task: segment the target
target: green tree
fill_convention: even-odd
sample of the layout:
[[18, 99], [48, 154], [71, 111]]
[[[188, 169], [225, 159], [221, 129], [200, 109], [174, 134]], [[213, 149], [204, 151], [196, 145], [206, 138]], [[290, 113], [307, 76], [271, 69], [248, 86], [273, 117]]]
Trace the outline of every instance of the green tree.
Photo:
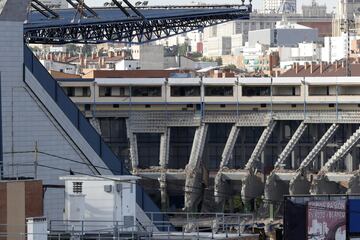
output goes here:
[[177, 54], [181, 56], [186, 56], [188, 52], [189, 48], [189, 45], [187, 43], [183, 43], [185, 44], [178, 45], [178, 50]]
[[223, 61], [221, 57], [217, 57], [215, 60], [215, 62], [217, 62], [219, 66], [222, 66], [223, 65]]

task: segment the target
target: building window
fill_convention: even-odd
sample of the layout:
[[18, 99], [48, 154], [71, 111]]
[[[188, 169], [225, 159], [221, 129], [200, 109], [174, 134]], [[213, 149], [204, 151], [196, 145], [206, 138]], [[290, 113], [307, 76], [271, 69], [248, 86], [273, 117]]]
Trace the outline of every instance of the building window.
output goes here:
[[298, 106], [296, 104], [292, 104], [291, 106], [292, 108], [296, 108]]
[[145, 105], [145, 108], [151, 108], [151, 105]]
[[220, 107], [221, 108], [226, 108], [226, 105], [225, 104], [221, 104]]
[[195, 106], [192, 104], [187, 104], [187, 108], [193, 108]]
[[82, 96], [85, 97], [90, 97], [91, 93], [90, 88], [88, 87], [82, 87]]
[[276, 96], [300, 96], [300, 87], [296, 86], [274, 86], [273, 89], [273, 95]]
[[205, 89], [205, 96], [233, 96], [233, 87], [231, 86], [206, 86]]
[[171, 89], [171, 96], [176, 97], [187, 97], [200, 96], [200, 86], [172, 86]]
[[266, 87], [250, 86], [243, 86], [242, 89], [242, 95], [245, 96], [270, 96], [270, 87]]
[[132, 96], [135, 97], [160, 97], [162, 96], [161, 91], [161, 86], [157, 87], [132, 87]]
[[75, 88], [71, 87], [64, 87], [64, 90], [67, 96], [70, 97], [74, 97], [75, 95]]
[[119, 104], [113, 104], [113, 108], [119, 108]]
[[334, 108], [335, 106], [335, 104], [329, 104], [329, 108]]
[[111, 87], [100, 87], [99, 91], [100, 91], [99, 93], [100, 97], [111, 97], [111, 93], [112, 91]]
[[82, 184], [84, 183], [80, 182], [73, 182], [73, 193], [79, 193], [77, 194], [82, 193]]
[[261, 104], [261, 108], [266, 108], [267, 106], [267, 104]]
[[90, 111], [91, 109], [91, 105], [89, 104], [85, 104], [84, 107], [85, 111]]
[[129, 88], [125, 87], [117, 87], [113, 86], [115, 87], [100, 87], [99, 90], [99, 96], [102, 97], [128, 97], [129, 95]]

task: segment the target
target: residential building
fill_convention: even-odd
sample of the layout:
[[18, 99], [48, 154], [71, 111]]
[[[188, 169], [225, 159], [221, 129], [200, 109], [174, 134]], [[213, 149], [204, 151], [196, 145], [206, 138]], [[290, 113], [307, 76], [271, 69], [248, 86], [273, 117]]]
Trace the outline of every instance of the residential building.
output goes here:
[[[332, 37], [326, 37], [324, 40], [324, 46], [322, 49], [322, 56], [321, 60], [325, 62], [332, 63], [339, 60], [343, 59], [347, 57], [348, 46], [347, 41], [347, 35], [345, 34], [340, 35], [342, 36]], [[350, 39], [355, 39], [355, 36]]]
[[[281, 77], [300, 77], [298, 76], [305, 77], [339, 77], [346, 76], [347, 69], [346, 60], [340, 60], [342, 61], [337, 61], [331, 64], [325, 62], [317, 63], [306, 63], [303, 65], [296, 63], [288, 70], [281, 74]], [[350, 65], [350, 71], [352, 76], [360, 76], [360, 62], [352, 62]]]
[[40, 61], [48, 71], [53, 71], [70, 74], [74, 74], [78, 73], [78, 69], [76, 65], [52, 60], [40, 60]]
[[242, 69], [248, 72], [261, 72], [270, 75], [274, 68], [279, 67], [279, 56], [277, 51], [270, 50], [266, 50], [266, 46], [257, 43], [255, 47], [244, 46], [239, 55], [234, 55], [222, 56], [223, 61], [223, 65], [235, 65], [237, 68]]
[[[253, 30], [268, 29], [275, 28], [277, 22], [282, 21], [284, 15], [275, 13], [274, 14], [252, 13], [250, 20], [239, 20], [233, 21], [215, 26], [209, 27], [204, 29], [204, 41], [208, 38], [226, 36], [231, 36], [237, 34], [243, 34], [246, 42], [248, 39], [248, 32]], [[319, 33], [319, 37], [332, 36], [332, 15], [330, 14], [323, 16], [308, 17], [301, 14], [287, 14], [286, 18], [288, 22], [296, 23], [305, 26], [315, 29], [318, 29]]]
[[129, 60], [123, 59], [115, 64], [115, 70], [136, 70], [140, 69], [140, 64], [139, 60]]
[[307, 62], [317, 62], [321, 61], [321, 48], [318, 44], [314, 43], [299, 43], [297, 47], [279, 47], [280, 67], [282, 69], [287, 69], [291, 67], [292, 67], [293, 63], [305, 64]]
[[232, 47], [231, 43], [232, 39], [231, 37], [215, 37], [211, 38], [208, 38], [204, 40], [204, 50], [203, 55], [209, 57], [215, 57], [225, 55], [230, 55], [231, 53]]
[[292, 47], [296, 46], [300, 43], [305, 42], [315, 43], [319, 41], [318, 34], [318, 30], [307, 27], [302, 25], [285, 22], [279, 22], [274, 29], [266, 29], [251, 31], [249, 33], [249, 46], [254, 47], [258, 43], [272, 47]]

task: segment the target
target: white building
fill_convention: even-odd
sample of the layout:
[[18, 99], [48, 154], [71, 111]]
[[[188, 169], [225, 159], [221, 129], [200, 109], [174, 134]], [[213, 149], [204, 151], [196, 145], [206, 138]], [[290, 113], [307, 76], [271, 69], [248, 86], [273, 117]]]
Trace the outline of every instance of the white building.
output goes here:
[[116, 63], [115, 66], [115, 70], [136, 70], [140, 69], [140, 64], [139, 60], [123, 60], [121, 61]]
[[318, 38], [319, 33], [318, 29], [314, 29], [301, 25], [292, 23], [284, 22], [279, 22], [274, 29], [267, 29], [251, 31], [249, 33], [249, 43], [250, 47], [254, 47], [258, 43], [272, 47], [296, 47], [300, 43], [306, 42], [309, 43], [317, 43], [319, 40], [319, 36]]
[[[326, 37], [324, 40], [324, 46], [322, 49], [322, 61], [332, 63], [338, 60], [339, 60], [343, 59], [347, 57], [347, 38], [346, 34], [342, 34], [342, 36], [334, 37]], [[350, 37], [351, 40], [355, 39], [355, 37]]]
[[77, 66], [74, 64], [72, 64], [60, 62], [49, 60], [39, 60], [48, 71], [55, 71], [70, 74], [76, 74], [77, 72]]
[[292, 13], [296, 13], [296, 9], [297, 5], [296, 0], [264, 0], [264, 11], [267, 13], [285, 13], [283, 12]]
[[204, 50], [203, 55], [209, 57], [215, 57], [225, 55], [230, 55], [231, 53], [231, 47], [232, 49], [231, 42], [232, 41], [231, 37], [214, 37], [212, 38], [208, 38], [204, 40]]
[[245, 44], [245, 36], [242, 34], [238, 34], [231, 36], [231, 54], [234, 55], [239, 55], [242, 49], [242, 48]]
[[299, 63], [300, 65], [304, 65], [307, 61], [308, 63], [313, 62], [317, 62], [321, 60], [321, 48], [318, 44], [314, 43], [299, 43], [298, 47], [279, 47], [280, 67], [283, 69], [287, 69], [293, 66], [294, 63]]

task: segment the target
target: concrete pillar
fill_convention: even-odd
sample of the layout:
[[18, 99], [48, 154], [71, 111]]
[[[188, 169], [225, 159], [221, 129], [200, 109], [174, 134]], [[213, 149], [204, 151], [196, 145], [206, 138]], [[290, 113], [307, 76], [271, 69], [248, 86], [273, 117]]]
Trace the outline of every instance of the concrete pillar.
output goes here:
[[160, 191], [161, 195], [161, 207], [162, 211], [167, 211], [169, 206], [168, 204], [169, 202], [167, 189], [167, 185], [166, 172], [162, 173], [161, 174], [158, 180], [159, 180]]
[[321, 164], [320, 169], [324, 166], [325, 162], [325, 151], [321, 151], [320, 154], [320, 162]]
[[225, 202], [226, 200], [226, 196], [229, 188], [230, 188], [229, 184], [224, 178], [222, 173], [224, 169], [224, 168], [228, 167], [229, 161], [239, 134], [240, 129], [235, 125], [234, 125], [231, 130], [228, 137], [226, 144], [225, 144], [223, 152], [219, 170], [215, 178], [214, 187], [214, 192], [215, 202], [218, 206], [220, 211], [223, 211]]
[[132, 170], [135, 172], [139, 165], [138, 153], [137, 138], [137, 137], [135, 133], [130, 133], [129, 139], [130, 145], [130, 157]]
[[291, 169], [295, 169], [295, 162], [296, 160], [295, 155], [295, 151], [292, 151], [291, 154]]
[[160, 143], [160, 153], [159, 166], [162, 168], [167, 168], [169, 161], [170, 143], [170, 128], [168, 128], [165, 133], [161, 134]]
[[194, 137], [190, 158], [188, 163], [185, 169], [186, 178], [185, 183], [185, 192], [184, 211], [195, 212], [198, 210], [198, 206], [201, 202], [204, 189], [203, 188], [204, 185], [203, 180], [203, 169], [201, 165], [201, 162], [203, 154], [204, 146], [206, 141], [208, 125], [202, 124], [196, 131]]

